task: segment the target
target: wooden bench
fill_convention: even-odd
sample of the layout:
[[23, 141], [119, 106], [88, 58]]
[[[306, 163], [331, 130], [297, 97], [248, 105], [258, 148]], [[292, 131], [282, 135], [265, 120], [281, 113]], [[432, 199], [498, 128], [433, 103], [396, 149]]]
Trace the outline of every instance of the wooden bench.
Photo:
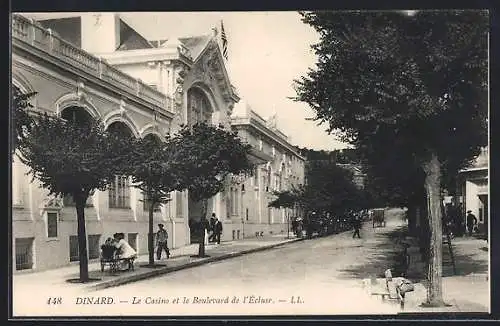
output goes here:
[[125, 258], [120, 258], [116, 247], [103, 245], [101, 248], [101, 255], [100, 260], [101, 268], [101, 272], [105, 272], [104, 271], [107, 264], [111, 273], [118, 271], [118, 266], [119, 268], [120, 263], [124, 263], [124, 262], [128, 264], [128, 270], [134, 270], [134, 262], [137, 257]]
[[404, 303], [404, 301], [397, 288], [396, 284], [393, 282], [388, 280], [388, 278], [385, 278], [385, 286], [380, 287], [374, 291], [372, 289], [371, 295], [379, 295], [383, 301], [392, 301], [400, 303], [402, 306]]

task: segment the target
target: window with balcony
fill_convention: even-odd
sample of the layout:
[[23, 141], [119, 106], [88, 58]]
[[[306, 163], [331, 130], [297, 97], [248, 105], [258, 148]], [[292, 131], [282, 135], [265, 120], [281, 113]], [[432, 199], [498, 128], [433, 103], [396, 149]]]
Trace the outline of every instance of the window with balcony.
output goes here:
[[114, 182], [110, 185], [109, 190], [109, 208], [130, 208], [130, 187], [129, 178], [125, 176], [115, 176]]
[[178, 218], [183, 216], [183, 199], [182, 192], [178, 192], [177, 190], [176, 195], [176, 217], [178, 217]]
[[58, 220], [59, 214], [56, 212], [47, 212], [47, 237], [50, 238], [57, 238], [58, 236]]
[[211, 122], [212, 108], [208, 98], [200, 89], [195, 87], [189, 89], [187, 94], [188, 122], [191, 125], [202, 122], [209, 123]]
[[238, 189], [235, 187], [231, 187], [230, 190], [230, 209], [231, 215], [238, 215]]

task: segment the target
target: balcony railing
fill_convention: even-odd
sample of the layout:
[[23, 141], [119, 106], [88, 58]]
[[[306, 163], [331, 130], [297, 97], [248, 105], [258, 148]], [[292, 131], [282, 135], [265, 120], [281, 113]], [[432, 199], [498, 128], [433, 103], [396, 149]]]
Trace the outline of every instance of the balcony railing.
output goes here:
[[121, 89], [159, 107], [163, 108], [167, 111], [172, 112], [171, 101], [166, 95], [103, 61], [99, 58], [79, 48], [64, 40], [49, 29], [45, 29], [34, 21], [26, 18], [20, 15], [13, 15], [12, 22], [12, 35], [14, 39], [20, 40], [34, 47], [60, 59], [65, 62], [74, 66], [82, 69], [98, 78], [115, 85]]

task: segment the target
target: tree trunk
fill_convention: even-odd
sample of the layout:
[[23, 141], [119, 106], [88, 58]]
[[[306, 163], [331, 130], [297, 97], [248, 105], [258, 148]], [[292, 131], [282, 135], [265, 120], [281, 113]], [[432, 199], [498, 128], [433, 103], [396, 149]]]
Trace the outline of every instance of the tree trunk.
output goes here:
[[149, 227], [148, 235], [149, 233], [148, 240], [148, 249], [149, 261], [149, 265], [152, 266], [155, 264], [154, 257], [154, 231], [153, 227], [154, 221], [153, 216], [155, 202], [150, 202], [149, 209], [149, 214], [148, 229]]
[[425, 181], [425, 186], [427, 193], [428, 205], [430, 240], [430, 256], [428, 277], [429, 281], [426, 306], [439, 307], [444, 305], [442, 289], [442, 222], [440, 201], [441, 201], [440, 185], [441, 179], [441, 165], [439, 159], [435, 153], [432, 153], [431, 159], [422, 166], [426, 174]]
[[73, 194], [74, 199], [77, 213], [77, 231], [79, 254], [79, 263], [80, 281], [85, 282], [89, 281], [88, 263], [87, 244], [87, 240], [85, 220], [84, 210], [88, 195], [86, 196], [83, 194]]
[[206, 216], [208, 205], [208, 199], [202, 199], [201, 203], [202, 205], [200, 222], [199, 233], [200, 231], [199, 244], [199, 251], [198, 255], [201, 259], [201, 257], [205, 257], [205, 232], [206, 220]]

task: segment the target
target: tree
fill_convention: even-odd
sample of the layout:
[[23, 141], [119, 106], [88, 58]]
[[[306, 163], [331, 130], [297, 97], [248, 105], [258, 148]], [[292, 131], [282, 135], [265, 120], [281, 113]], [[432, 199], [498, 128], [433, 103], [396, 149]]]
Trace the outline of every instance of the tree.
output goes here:
[[320, 12], [302, 13], [303, 21], [316, 29], [320, 35], [320, 42], [312, 46], [318, 57], [317, 69], [311, 70], [297, 82], [297, 100], [306, 102], [315, 110], [317, 122], [329, 124], [329, 131], [342, 133], [343, 140], [361, 148], [369, 148], [374, 140], [382, 133], [387, 140], [383, 153], [407, 148], [411, 149], [414, 161], [423, 171], [425, 176], [424, 183], [428, 198], [431, 257], [427, 305], [440, 306], [444, 304], [442, 297], [442, 232], [440, 204], [442, 171], [463, 166], [479, 153], [480, 147], [487, 145], [487, 61], [488, 17], [486, 11], [453, 10], [447, 11], [422, 11], [412, 16], [406, 16], [400, 12]]
[[271, 201], [268, 205], [268, 207], [279, 208], [293, 208], [297, 204], [299, 199], [295, 191], [291, 190], [285, 190], [281, 191], [274, 191], [273, 193], [276, 197], [275, 199]]
[[224, 190], [227, 183], [226, 179], [230, 174], [235, 175], [242, 174], [251, 175], [253, 171], [253, 166], [249, 159], [251, 145], [243, 143], [236, 132], [226, 130], [221, 126], [214, 126], [203, 123], [198, 123], [191, 127], [185, 126], [179, 132], [181, 140], [178, 144], [179, 157], [183, 164], [182, 188], [187, 189], [192, 200], [196, 202], [201, 202], [202, 209], [200, 218], [201, 226], [197, 229], [200, 233], [199, 257], [205, 257], [205, 243], [204, 243], [208, 202], [209, 198]]
[[28, 132], [30, 127], [32, 123], [32, 117], [29, 112], [32, 107], [30, 100], [36, 93], [28, 93], [24, 94], [18, 87], [12, 85], [11, 89], [12, 91], [11, 114], [12, 112], [12, 123], [11, 148], [12, 154], [14, 154], [17, 148], [19, 142], [24, 135]]
[[96, 190], [105, 190], [108, 184], [116, 174], [120, 174], [128, 160], [124, 158], [130, 147], [126, 141], [105, 131], [102, 124], [97, 121], [72, 121], [49, 115], [46, 113], [33, 120], [30, 130], [19, 145], [21, 161], [26, 164], [32, 177], [32, 181], [39, 180], [43, 188], [47, 189], [50, 194], [57, 196], [71, 195], [75, 203], [77, 216], [80, 272], [80, 282], [89, 282], [86, 231], [84, 209], [88, 197]]
[[176, 152], [178, 138], [168, 138], [163, 142], [157, 137], [149, 135], [144, 138], [134, 141], [134, 153], [130, 162], [131, 173], [133, 185], [142, 191], [148, 206], [149, 226], [148, 246], [149, 260], [148, 266], [155, 267], [154, 256], [154, 245], [153, 214], [156, 206], [167, 203], [170, 199], [169, 194], [175, 190], [180, 190], [183, 168], [184, 163], [179, 158], [177, 150]]
[[[277, 197], [269, 203], [267, 207], [278, 208], [293, 209], [300, 205], [301, 193], [297, 188], [292, 188], [291, 190], [273, 191], [273, 195]], [[287, 223], [291, 222], [290, 221], [290, 217], [287, 213]], [[289, 236], [290, 230], [288, 225], [287, 230]]]

